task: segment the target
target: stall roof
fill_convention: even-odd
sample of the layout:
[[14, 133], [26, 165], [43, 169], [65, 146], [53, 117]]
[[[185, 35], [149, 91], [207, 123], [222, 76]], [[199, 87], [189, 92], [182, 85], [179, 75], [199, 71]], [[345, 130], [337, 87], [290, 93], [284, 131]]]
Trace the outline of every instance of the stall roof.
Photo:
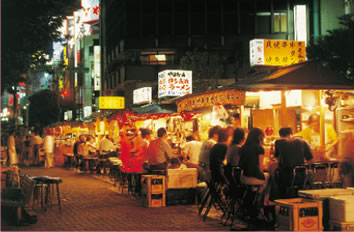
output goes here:
[[292, 65], [271, 69], [267, 72], [261, 74], [251, 75], [247, 78], [237, 82], [228, 87], [231, 87], [250, 90], [254, 89], [261, 90], [261, 89], [272, 90], [299, 89], [354, 89], [354, 82], [342, 75], [334, 72], [328, 68], [323, 66], [317, 60], [312, 60]]
[[176, 113], [177, 111], [176, 105], [172, 104], [158, 105], [160, 104], [151, 104], [153, 105], [148, 105], [139, 107], [135, 107], [131, 108], [130, 109], [134, 111], [138, 114], [146, 114], [165, 113]]

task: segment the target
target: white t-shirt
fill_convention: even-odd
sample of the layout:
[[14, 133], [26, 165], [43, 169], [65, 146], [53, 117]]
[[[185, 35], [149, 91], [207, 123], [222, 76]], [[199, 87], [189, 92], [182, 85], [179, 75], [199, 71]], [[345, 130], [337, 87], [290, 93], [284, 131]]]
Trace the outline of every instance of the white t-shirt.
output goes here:
[[44, 148], [46, 153], [53, 153], [54, 151], [54, 137], [52, 135], [48, 135], [44, 137], [43, 148]]
[[191, 142], [187, 142], [184, 148], [184, 152], [189, 158], [189, 159], [188, 163], [197, 164], [199, 164], [199, 155], [201, 150], [202, 144], [201, 142], [197, 141], [189, 141]]

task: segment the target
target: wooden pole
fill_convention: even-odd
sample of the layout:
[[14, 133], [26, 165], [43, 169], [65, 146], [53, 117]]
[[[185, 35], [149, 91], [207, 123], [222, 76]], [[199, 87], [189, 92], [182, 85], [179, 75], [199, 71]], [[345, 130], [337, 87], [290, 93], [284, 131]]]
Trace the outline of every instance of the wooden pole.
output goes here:
[[283, 127], [287, 126], [287, 114], [286, 101], [285, 90], [281, 90], [281, 110], [282, 114], [281, 121], [281, 127]]
[[318, 98], [320, 109], [320, 148], [321, 148], [320, 150], [324, 151], [325, 149], [325, 113], [324, 108], [322, 104], [322, 90], [318, 90]]

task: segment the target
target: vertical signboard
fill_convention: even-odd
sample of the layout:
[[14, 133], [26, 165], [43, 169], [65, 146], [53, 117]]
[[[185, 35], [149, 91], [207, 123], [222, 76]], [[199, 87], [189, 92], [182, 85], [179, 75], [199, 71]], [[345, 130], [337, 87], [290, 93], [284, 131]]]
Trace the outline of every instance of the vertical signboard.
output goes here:
[[95, 91], [99, 91], [101, 90], [101, 86], [100, 69], [100, 64], [101, 66], [100, 59], [100, 46], [94, 46], [94, 70], [93, 74], [94, 82], [94, 89]]

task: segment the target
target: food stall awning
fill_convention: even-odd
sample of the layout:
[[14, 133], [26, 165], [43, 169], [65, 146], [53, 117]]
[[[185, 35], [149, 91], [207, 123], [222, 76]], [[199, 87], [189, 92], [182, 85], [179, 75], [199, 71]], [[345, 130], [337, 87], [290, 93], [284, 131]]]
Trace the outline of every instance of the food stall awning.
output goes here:
[[267, 72], [261, 73], [263, 74], [252, 75], [247, 78], [237, 82], [229, 87], [241, 88], [249, 90], [255, 89], [260, 90], [276, 90], [299, 89], [354, 89], [354, 82], [342, 75], [334, 72], [328, 68], [323, 66], [318, 61], [312, 60], [292, 65], [271, 69]]
[[138, 107], [129, 108], [138, 114], [147, 114], [164, 113], [176, 113], [177, 111], [176, 105], [172, 104], [159, 105], [157, 104], [151, 104], [153, 105], [149, 105]]

